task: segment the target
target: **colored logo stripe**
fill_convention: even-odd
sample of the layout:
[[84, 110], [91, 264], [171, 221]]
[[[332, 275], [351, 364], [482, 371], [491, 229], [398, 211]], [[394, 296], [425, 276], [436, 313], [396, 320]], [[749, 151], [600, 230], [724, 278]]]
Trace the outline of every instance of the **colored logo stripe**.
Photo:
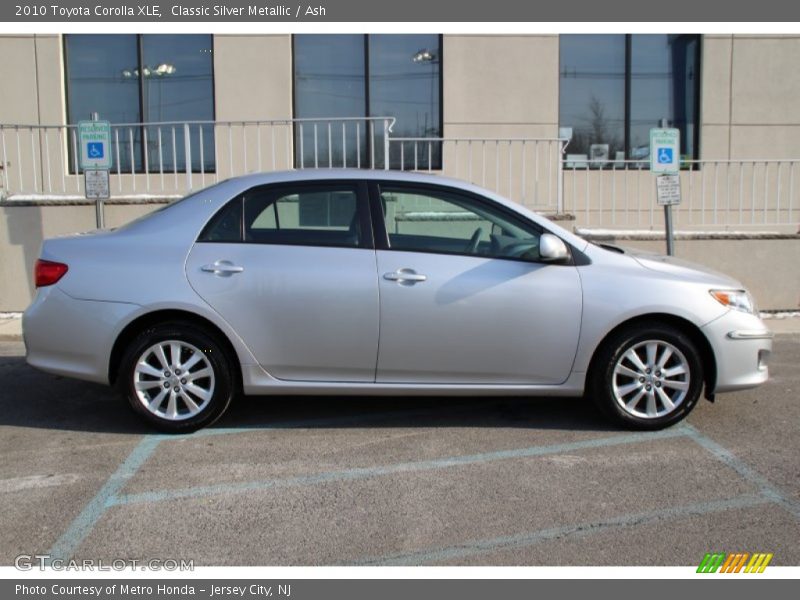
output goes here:
[[747, 573], [763, 573], [773, 556], [773, 553], [758, 553], [753, 555], [744, 572]]
[[750, 555], [749, 553], [733, 553], [729, 554], [720, 571], [722, 573], [739, 573]]
[[773, 557], [773, 553], [758, 553], [750, 554], [745, 552], [728, 554], [724, 553], [706, 553], [703, 559], [697, 569], [696, 573], [715, 573], [719, 570], [720, 573], [741, 573], [744, 566], [743, 573], [763, 573]]
[[706, 553], [697, 570], [698, 573], [715, 573], [726, 558], [726, 553]]

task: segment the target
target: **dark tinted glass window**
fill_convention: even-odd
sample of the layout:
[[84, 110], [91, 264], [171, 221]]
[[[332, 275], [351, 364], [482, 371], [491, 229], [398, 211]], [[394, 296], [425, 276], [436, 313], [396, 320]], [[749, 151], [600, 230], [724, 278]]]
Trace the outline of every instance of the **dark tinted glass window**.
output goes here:
[[[439, 35], [294, 35], [295, 116], [299, 118], [376, 117], [386, 116], [398, 118], [393, 130], [395, 137], [441, 137], [441, 47]], [[296, 166], [370, 166], [373, 151], [376, 156], [376, 163], [383, 164], [382, 131], [370, 132], [367, 121], [355, 121], [342, 125], [338, 122], [331, 127], [325, 122], [309, 122], [296, 125]], [[389, 160], [393, 168], [400, 168], [402, 147], [406, 152], [404, 166], [413, 167], [413, 143], [395, 144]], [[441, 160], [439, 144], [433, 144], [430, 156], [430, 168], [439, 168]], [[428, 169], [429, 157], [427, 147], [419, 146], [418, 167]]]
[[[66, 71], [68, 122], [72, 124], [90, 119], [93, 112], [97, 112], [101, 118], [114, 123], [135, 123], [141, 121], [139, 82], [133, 73], [138, 67], [138, 44], [136, 35], [65, 35], [67, 67]], [[135, 129], [132, 140], [134, 147], [133, 155], [137, 170], [141, 170], [141, 132]], [[121, 152], [120, 157], [122, 171], [131, 171], [131, 152]], [[116, 151], [114, 157], [116, 169]]]
[[[295, 116], [299, 118], [366, 117], [366, 101], [364, 39], [362, 35], [297, 35], [294, 40]], [[316, 138], [318, 142], [315, 155], [315, 123], [304, 123], [296, 128], [297, 166], [329, 165], [329, 156], [334, 166], [347, 165], [353, 167], [367, 162], [367, 134], [365, 122], [345, 124], [343, 142], [341, 124], [332, 138], [337, 142], [328, 147], [328, 131], [326, 122], [317, 124]]]
[[220, 210], [216, 214], [204, 229], [197, 241], [216, 242], [238, 242], [242, 241], [243, 232], [242, 227], [242, 198], [240, 197], [230, 202]]
[[681, 154], [687, 158], [693, 158], [697, 121], [697, 62], [699, 39], [696, 35], [632, 35], [631, 40], [631, 76], [630, 157], [635, 159], [649, 157], [649, 130], [654, 127], [666, 126], [678, 128], [681, 132]]
[[328, 187], [312, 186], [305, 188], [262, 188], [245, 194], [244, 221], [245, 242], [273, 244], [357, 247], [361, 245], [362, 235], [357, 192], [353, 186], [342, 185]]
[[[378, 116], [393, 116], [397, 118], [393, 131], [394, 137], [438, 137], [442, 136], [440, 102], [441, 50], [438, 35], [422, 34], [418, 35], [369, 35], [369, 46], [370, 114]], [[403, 144], [395, 144], [391, 151], [391, 168], [399, 168], [401, 161], [400, 153], [405, 152], [403, 165], [413, 165], [415, 144], [408, 142]], [[421, 168], [427, 168], [429, 159], [427, 147], [417, 144], [417, 161]], [[430, 158], [432, 169], [441, 164], [440, 144], [433, 144]]]
[[572, 35], [561, 36], [560, 53], [560, 127], [571, 128], [571, 140], [567, 150], [568, 154], [581, 154], [589, 158], [615, 159], [625, 148], [625, 35]]
[[[210, 121], [214, 119], [213, 75], [213, 58], [210, 35], [143, 35], [141, 39], [143, 61], [142, 74], [144, 122]], [[159, 153], [158, 127], [149, 127], [147, 132], [149, 168], [151, 172], [161, 170], [172, 171], [176, 163], [179, 170], [185, 170], [185, 151], [183, 141], [183, 130], [179, 131], [174, 148], [171, 128], [161, 128], [161, 152]], [[195, 171], [201, 171], [201, 161], [204, 171], [214, 170], [214, 126], [209, 125], [192, 125], [191, 167]], [[200, 150], [200, 128], [202, 128], [202, 154]]]
[[118, 35], [66, 35], [68, 68], [67, 85], [69, 116], [69, 123], [89, 119], [92, 112], [98, 112], [105, 118], [113, 122], [137, 122], [140, 116], [139, 97], [139, 87], [136, 79], [122, 75], [127, 71], [131, 71], [138, 66], [137, 36], [133, 35]]
[[623, 160], [643, 161], [649, 158], [649, 132], [651, 128], [672, 127], [681, 130], [681, 154], [684, 159], [697, 158], [699, 44], [701, 39], [696, 35], [660, 35], [643, 34], [639, 35], [560, 35], [560, 124], [562, 136], [571, 138], [567, 151], [567, 166], [611, 167]]
[[[112, 123], [112, 144], [113, 172], [119, 167], [122, 172], [143, 171], [146, 156], [150, 172], [186, 170], [186, 154], [182, 124], [160, 126], [118, 126], [124, 124], [209, 120], [214, 120], [212, 36], [208, 35], [97, 35], [71, 34], [64, 36], [68, 109], [68, 122], [72, 124], [89, 119], [92, 113]], [[191, 166], [194, 171], [214, 169], [214, 131], [212, 125], [191, 125]]]

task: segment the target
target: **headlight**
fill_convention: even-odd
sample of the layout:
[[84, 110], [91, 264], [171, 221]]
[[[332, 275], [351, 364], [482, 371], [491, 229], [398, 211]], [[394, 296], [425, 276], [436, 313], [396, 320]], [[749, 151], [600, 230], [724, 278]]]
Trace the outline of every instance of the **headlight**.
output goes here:
[[746, 290], [710, 290], [709, 292], [713, 298], [723, 305], [730, 308], [755, 315], [757, 311], [754, 300]]

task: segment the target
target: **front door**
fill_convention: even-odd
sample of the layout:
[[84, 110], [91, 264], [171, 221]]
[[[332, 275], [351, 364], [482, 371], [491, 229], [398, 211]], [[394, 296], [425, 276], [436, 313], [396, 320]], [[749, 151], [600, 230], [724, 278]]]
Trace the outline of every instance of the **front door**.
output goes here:
[[560, 384], [568, 378], [577, 349], [582, 307], [581, 283], [576, 268], [569, 264], [547, 264], [538, 260], [539, 226], [475, 196], [428, 187], [387, 184], [378, 189], [389, 247], [377, 251], [381, 312], [377, 383]]

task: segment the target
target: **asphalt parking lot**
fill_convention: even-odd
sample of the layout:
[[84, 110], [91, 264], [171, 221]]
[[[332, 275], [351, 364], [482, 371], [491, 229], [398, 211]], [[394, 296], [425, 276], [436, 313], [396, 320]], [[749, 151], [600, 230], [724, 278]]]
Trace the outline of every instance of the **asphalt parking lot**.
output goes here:
[[108, 388], [40, 373], [25, 365], [22, 343], [0, 342], [0, 564], [13, 564], [16, 555], [47, 553], [56, 558], [194, 559], [196, 565], [490, 564], [495, 565], [697, 565], [707, 551], [773, 552], [773, 565], [800, 565], [800, 334], [777, 335], [770, 382], [761, 389], [722, 396], [713, 404], [702, 401], [685, 424], [657, 433], [633, 433], [612, 428], [580, 399], [250, 398], [239, 400], [216, 426], [193, 435], [173, 437], [152, 434]]

